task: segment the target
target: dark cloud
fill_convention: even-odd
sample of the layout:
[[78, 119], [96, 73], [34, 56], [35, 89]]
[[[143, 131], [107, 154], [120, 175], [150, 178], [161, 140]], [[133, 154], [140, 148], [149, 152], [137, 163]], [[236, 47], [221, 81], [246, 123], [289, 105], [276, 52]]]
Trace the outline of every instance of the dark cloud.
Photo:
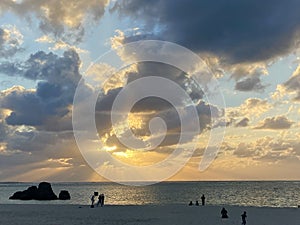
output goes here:
[[43, 99], [56, 98], [60, 96], [61, 96], [62, 92], [62, 87], [57, 84], [53, 84], [46, 82], [39, 82], [37, 88], [37, 93], [36, 91], [37, 96], [38, 96]]
[[[151, 99], [149, 106], [143, 101], [141, 101], [141, 106], [137, 103], [135, 107], [140, 110], [133, 110], [132, 113], [135, 118], [141, 123], [139, 127], [131, 127], [132, 131], [137, 137], [142, 138], [148, 138], [152, 135], [149, 130], [149, 124], [151, 119], [159, 117], [166, 123], [167, 129], [167, 133], [163, 141], [159, 146], [167, 146], [176, 144], [179, 140], [181, 133], [181, 124], [179, 116], [175, 108], [170, 105], [170, 103], [164, 103], [164, 108], [159, 107], [153, 104], [155, 102]], [[201, 131], [212, 128], [212, 117], [216, 118], [220, 116], [220, 110], [201, 101], [196, 107], [198, 113], [200, 126]], [[104, 136], [110, 134], [112, 130], [111, 123], [111, 112], [107, 108], [103, 112], [98, 110], [102, 108], [106, 108], [107, 104], [105, 107], [101, 107], [101, 101], [98, 102], [99, 106], [96, 107], [96, 121], [98, 132], [100, 136]], [[111, 145], [117, 145], [121, 147], [124, 147], [117, 139], [114, 134], [107, 140], [106, 144]], [[190, 114], [190, 106], [186, 106], [181, 108], [181, 110], [185, 111], [187, 118]], [[193, 137], [189, 137], [189, 139], [185, 139], [183, 136], [183, 140], [186, 142], [191, 141]], [[152, 139], [160, 138], [161, 134], [156, 134], [157, 136]], [[113, 101], [109, 104], [112, 105]], [[145, 109], [144, 111], [141, 109]]]
[[[222, 113], [220, 109], [214, 106], [207, 104], [203, 99], [203, 92], [200, 86], [179, 69], [160, 63], [150, 62], [138, 63], [136, 70], [127, 72], [126, 76], [128, 84], [140, 78], [150, 76], [156, 76], [163, 77], [175, 83], [185, 90], [195, 104], [198, 113], [201, 131], [214, 127], [212, 123], [212, 118], [216, 118], [220, 117]], [[178, 143], [181, 132], [181, 125], [179, 116], [175, 108], [167, 101], [163, 99], [155, 97], [147, 97], [137, 102], [130, 111], [140, 123], [139, 127], [132, 128], [133, 133], [138, 137], [143, 138], [150, 138], [149, 123], [152, 119], [158, 117], [165, 121], [168, 131], [163, 141], [160, 146], [168, 146]], [[117, 88], [108, 90], [106, 94], [100, 96], [96, 105], [96, 121], [99, 134], [102, 136], [108, 135], [109, 137], [106, 143], [112, 145], [118, 144], [117, 145], [122, 146], [114, 135], [111, 135], [111, 111], [112, 105], [116, 97], [123, 88], [119, 87]], [[191, 114], [191, 106], [187, 105], [186, 99], [182, 96], [177, 96], [180, 104], [176, 106], [185, 112], [187, 116]], [[138, 95], [133, 88], [127, 96], [134, 96]], [[159, 138], [165, 134], [157, 134], [157, 136], [152, 139]], [[192, 136], [187, 139], [183, 138], [186, 142], [191, 141]], [[172, 94], [172, 89], [168, 91]]]
[[21, 65], [17, 62], [11, 63], [13, 62], [5, 61], [3, 62], [1, 62], [0, 67], [0, 73], [7, 74], [12, 76], [13, 75], [15, 76], [22, 75], [23, 70], [21, 69]]
[[[16, 166], [33, 163], [42, 168], [47, 165], [47, 160], [51, 159], [72, 158], [78, 158], [74, 161], [81, 161], [80, 152], [77, 150], [72, 131], [53, 132], [37, 130], [34, 126], [8, 126], [3, 120], [0, 124], [0, 131], [1, 135], [0, 144], [0, 162], [1, 171], [6, 168], [13, 168]], [[25, 171], [17, 171], [19, 174]]]
[[[81, 78], [79, 71], [80, 61], [79, 57], [75, 51], [69, 50], [64, 53], [62, 57], [60, 57], [52, 53], [38, 52], [36, 54], [32, 54], [25, 62], [13, 65], [5, 70], [6, 74], [11, 76], [15, 76], [14, 71], [18, 67], [19, 75], [32, 80], [38, 81], [36, 90], [26, 90], [21, 87], [15, 87], [2, 92], [0, 96], [0, 104], [2, 108], [11, 110], [10, 115], [6, 117], [7, 124], [16, 126], [17, 125], [23, 125], [34, 126], [40, 129], [52, 130], [67, 129], [72, 129], [71, 122], [70, 108], [72, 104], [75, 91], [78, 83]], [[12, 67], [12, 71], [8, 70]]]
[[[227, 74], [236, 81], [235, 89], [239, 91], [264, 91], [267, 85], [262, 80], [262, 75], [268, 74], [267, 69], [268, 65], [280, 57], [289, 54], [299, 47], [300, 29], [300, 16], [297, 9], [300, 5], [299, 1], [292, 0], [287, 3], [277, 0], [258, 1], [258, 0], [251, 1], [229, 0], [216, 1], [204, 0], [199, 1], [189, 0], [185, 1], [181, 0], [156, 0], [152, 1], [142, 0], [127, 0], [123, 1], [118, 1], [113, 9], [118, 12], [121, 16], [130, 17], [135, 21], [140, 20], [141, 28], [137, 34], [125, 32], [117, 41], [125, 43], [137, 40], [144, 40], [149, 38], [160, 39], [177, 43], [189, 48], [199, 54], [204, 58], [216, 76], [223, 76]], [[299, 94], [296, 99], [300, 99]]]
[[8, 133], [7, 130], [7, 126], [6, 128], [5, 122], [4, 124], [1, 120], [0, 125], [0, 142], [4, 141], [5, 140]]
[[[231, 63], [244, 62], [255, 62], [268, 60], [278, 56], [283, 55], [294, 49], [300, 26], [300, 15], [298, 11], [300, 4], [298, 0], [292, 0], [288, 2], [284, 2], [280, 0], [255, 1], [225, 0], [216, 2], [208, 0], [197, 1], [191, 0], [184, 1], [180, 0], [156, 0], [152, 1], [144, 0], [127, 0], [118, 2], [116, 7], [121, 15], [131, 16], [132, 18], [142, 20], [147, 28], [152, 28], [153, 33], [159, 33], [160, 37], [166, 40], [174, 41], [198, 52], [209, 52], [219, 56], [225, 57], [226, 61]], [[159, 24], [161, 29], [156, 29]]]
[[187, 92], [191, 98], [191, 99], [196, 101], [203, 98], [204, 93], [200, 86], [191, 78], [185, 73], [177, 68], [173, 66], [161, 63], [155, 62], [142, 62], [137, 65], [137, 71], [135, 72], [129, 72], [128, 74], [128, 78], [127, 83], [129, 83], [143, 77], [151, 76], [155, 76], [162, 77], [175, 82]]
[[4, 28], [0, 28], [0, 58], [8, 58], [13, 56], [17, 53], [24, 50], [23, 49], [21, 46], [22, 44], [22, 36], [18, 30], [14, 27], [9, 27], [5, 29]]
[[264, 119], [255, 129], [275, 129], [273, 130], [282, 129], [288, 129], [295, 123], [287, 118], [288, 117], [282, 116], [275, 116], [277, 117], [272, 117]]
[[5, 33], [5, 32], [1, 27], [0, 30], [0, 46], [2, 46], [5, 42], [5, 37], [4, 39]]
[[46, 80], [52, 84], [62, 84], [66, 85], [65, 88], [77, 86], [77, 84], [81, 78], [79, 71], [79, 67], [81, 62], [79, 57], [75, 50], [69, 50], [64, 52], [63, 56], [61, 57], [53, 53], [47, 53], [40, 51], [36, 53], [31, 55], [29, 59], [27, 60], [23, 66], [24, 73], [24, 77], [29, 79], [36, 80]]
[[296, 92], [296, 97], [293, 99], [296, 101], [300, 101], [300, 66], [298, 66], [298, 67], [291, 77], [290, 77], [288, 81], [286, 81], [283, 85], [289, 93], [290, 92]]
[[239, 91], [246, 91], [244, 92], [251, 91], [260, 91], [264, 90], [265, 86], [263, 85], [262, 85], [260, 77], [256, 76], [252, 77], [250, 77], [243, 79], [239, 81], [235, 84], [235, 89]]
[[245, 117], [246, 118], [244, 118], [237, 123], [236, 122], [235, 127], [247, 127], [250, 120], [249, 119]]

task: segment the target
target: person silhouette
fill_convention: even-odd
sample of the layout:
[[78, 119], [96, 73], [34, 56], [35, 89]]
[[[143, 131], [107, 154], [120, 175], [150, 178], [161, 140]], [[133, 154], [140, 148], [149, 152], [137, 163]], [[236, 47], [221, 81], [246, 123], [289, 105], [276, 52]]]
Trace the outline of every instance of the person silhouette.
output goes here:
[[202, 206], [206, 205], [205, 204], [205, 198], [204, 193], [201, 198], [202, 202]]
[[90, 199], [91, 199], [91, 208], [94, 208], [95, 199], [95, 195], [93, 194]]
[[226, 209], [223, 207], [221, 211], [222, 218], [228, 218], [228, 214], [226, 213], [228, 213]]
[[101, 197], [101, 193], [98, 197], [97, 207], [99, 207], [100, 204], [101, 206], [101, 201], [102, 201]]
[[246, 211], [243, 211], [245, 212], [241, 215], [242, 219], [242, 225], [246, 225], [246, 220], [247, 214], [246, 216]]
[[196, 206], [200, 206], [199, 205], [198, 199], [195, 204]]
[[193, 202], [191, 200], [189, 203], [189, 206], [192, 206], [193, 204]]
[[102, 194], [99, 196], [101, 207], [105, 206], [104, 205], [105, 198], [104, 194]]

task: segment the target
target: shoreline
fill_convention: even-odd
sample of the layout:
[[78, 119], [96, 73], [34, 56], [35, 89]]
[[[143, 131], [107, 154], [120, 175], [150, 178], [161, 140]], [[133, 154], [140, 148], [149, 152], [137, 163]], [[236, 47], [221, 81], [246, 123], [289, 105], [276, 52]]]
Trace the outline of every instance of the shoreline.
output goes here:
[[[154, 204], [148, 203], [150, 204], [105, 204], [105, 207], [146, 207], [150, 206], [163, 207], [175, 207], [173, 206], [181, 207], [186, 206], [191, 208], [195, 208], [200, 207], [198, 208], [209, 207], [231, 207], [236, 208], [234, 207], [247, 208], [255, 208], [259, 209], [263, 208], [270, 209], [298, 209], [298, 207], [300, 212], [300, 207], [296, 205], [292, 206], [262, 206], [240, 205], [222, 205], [224, 204], [217, 205], [207, 204], [204, 206], [200, 205], [198, 206], [194, 205], [190, 206], [187, 204], [181, 204], [177, 203], [171, 204]], [[40, 200], [27, 200], [29, 201], [23, 200], [12, 200], [11, 199], [12, 203], [0, 203], [0, 208], [3, 206], [17, 205], [36, 206], [44, 205], [49, 206], [73, 206], [84, 207], [88, 207], [91, 205], [87, 204], [65, 203], [62, 203], [65, 201], [59, 200], [53, 200], [49, 201], [45, 200], [38, 201]], [[14, 201], [18, 201], [19, 202], [14, 202]], [[31, 202], [31, 201], [35, 201], [36, 202]]]
[[[41, 225], [76, 225], [85, 224], [132, 225], [165, 225], [169, 224], [176, 225], [184, 225], [188, 224], [195, 225], [228, 225], [241, 225], [241, 215], [243, 211], [247, 211], [247, 225], [299, 225], [300, 217], [300, 209], [296, 208], [251, 207], [235, 206], [210, 206], [164, 205], [106, 205], [103, 207], [90, 208], [88, 205], [56, 204], [0, 204], [0, 224], [7, 225]], [[227, 208], [229, 219], [221, 219], [220, 211], [223, 207]]]

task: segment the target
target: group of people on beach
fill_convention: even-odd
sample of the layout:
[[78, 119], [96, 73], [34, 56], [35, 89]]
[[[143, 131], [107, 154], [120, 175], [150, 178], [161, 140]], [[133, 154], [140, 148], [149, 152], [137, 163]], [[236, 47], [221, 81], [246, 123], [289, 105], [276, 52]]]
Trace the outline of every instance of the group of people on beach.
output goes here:
[[[221, 211], [221, 218], [226, 218], [224, 219], [229, 218], [228, 215], [228, 211], [223, 207]], [[246, 222], [247, 214], [245, 210], [241, 216], [242, 220], [242, 225], [246, 225]]]
[[[206, 205], [205, 204], [205, 198], [204, 193], [201, 197], [202, 206]], [[199, 206], [199, 204], [198, 200], [196, 200], [195, 205], [198, 206]], [[193, 204], [192, 200], [191, 202], [190, 200], [189, 206], [192, 206]]]
[[[221, 211], [221, 218], [225, 218], [223, 219], [229, 218], [228, 215], [228, 211], [223, 207]], [[241, 216], [242, 220], [242, 225], [246, 225], [246, 221], [247, 215], [245, 210]], [[203, 207], [205, 204], [205, 198], [204, 193], [201, 197], [202, 205]], [[189, 203], [189, 207], [190, 206], [194, 205], [192, 201], [190, 201]], [[197, 199], [195, 205], [198, 206], [199, 206], [199, 203]]]
[[100, 194], [100, 196], [98, 192], [93, 192], [95, 193], [91, 196], [90, 200], [91, 198], [91, 208], [94, 208], [95, 207], [95, 203], [97, 196], [98, 198], [98, 202], [96, 204], [97, 207], [99, 207], [99, 204], [102, 208], [104, 205], [105, 198], [104, 194]]
[[[221, 218], [225, 218], [223, 219], [229, 218], [228, 215], [228, 211], [223, 207], [221, 211]], [[246, 225], [246, 222], [247, 214], [245, 210], [241, 216], [242, 220], [242, 225]]]
[[[228, 215], [228, 211], [223, 207], [221, 211], [221, 218], [225, 218], [223, 219], [229, 218]], [[246, 222], [247, 214], [245, 210], [241, 216], [242, 220], [242, 225], [246, 225]]]

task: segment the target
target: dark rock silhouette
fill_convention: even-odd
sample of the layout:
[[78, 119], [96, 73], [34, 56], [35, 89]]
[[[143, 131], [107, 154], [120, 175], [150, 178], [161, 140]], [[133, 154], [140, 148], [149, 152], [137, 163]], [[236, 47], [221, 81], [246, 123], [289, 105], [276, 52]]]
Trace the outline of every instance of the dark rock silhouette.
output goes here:
[[70, 200], [71, 198], [71, 197], [68, 191], [64, 190], [62, 190], [59, 194], [59, 200]]
[[[23, 191], [19, 191], [13, 194], [9, 199], [14, 200], [56, 200], [58, 199], [56, 195], [53, 191], [50, 183], [45, 182], [41, 182], [38, 186], [39, 187], [33, 186], [29, 187], [27, 190]], [[61, 200], [70, 199], [70, 194], [66, 191], [62, 191], [60, 194], [62, 195]]]
[[33, 200], [35, 195], [36, 196], [37, 196], [38, 190], [39, 189], [35, 186], [32, 186], [27, 189], [28, 190], [23, 191], [19, 191], [13, 194], [14, 195], [10, 197], [10, 199], [15, 200]]
[[36, 200], [54, 200], [58, 199], [54, 192], [53, 191], [50, 183], [44, 182], [43, 182], [38, 185], [38, 194], [37, 192]]

